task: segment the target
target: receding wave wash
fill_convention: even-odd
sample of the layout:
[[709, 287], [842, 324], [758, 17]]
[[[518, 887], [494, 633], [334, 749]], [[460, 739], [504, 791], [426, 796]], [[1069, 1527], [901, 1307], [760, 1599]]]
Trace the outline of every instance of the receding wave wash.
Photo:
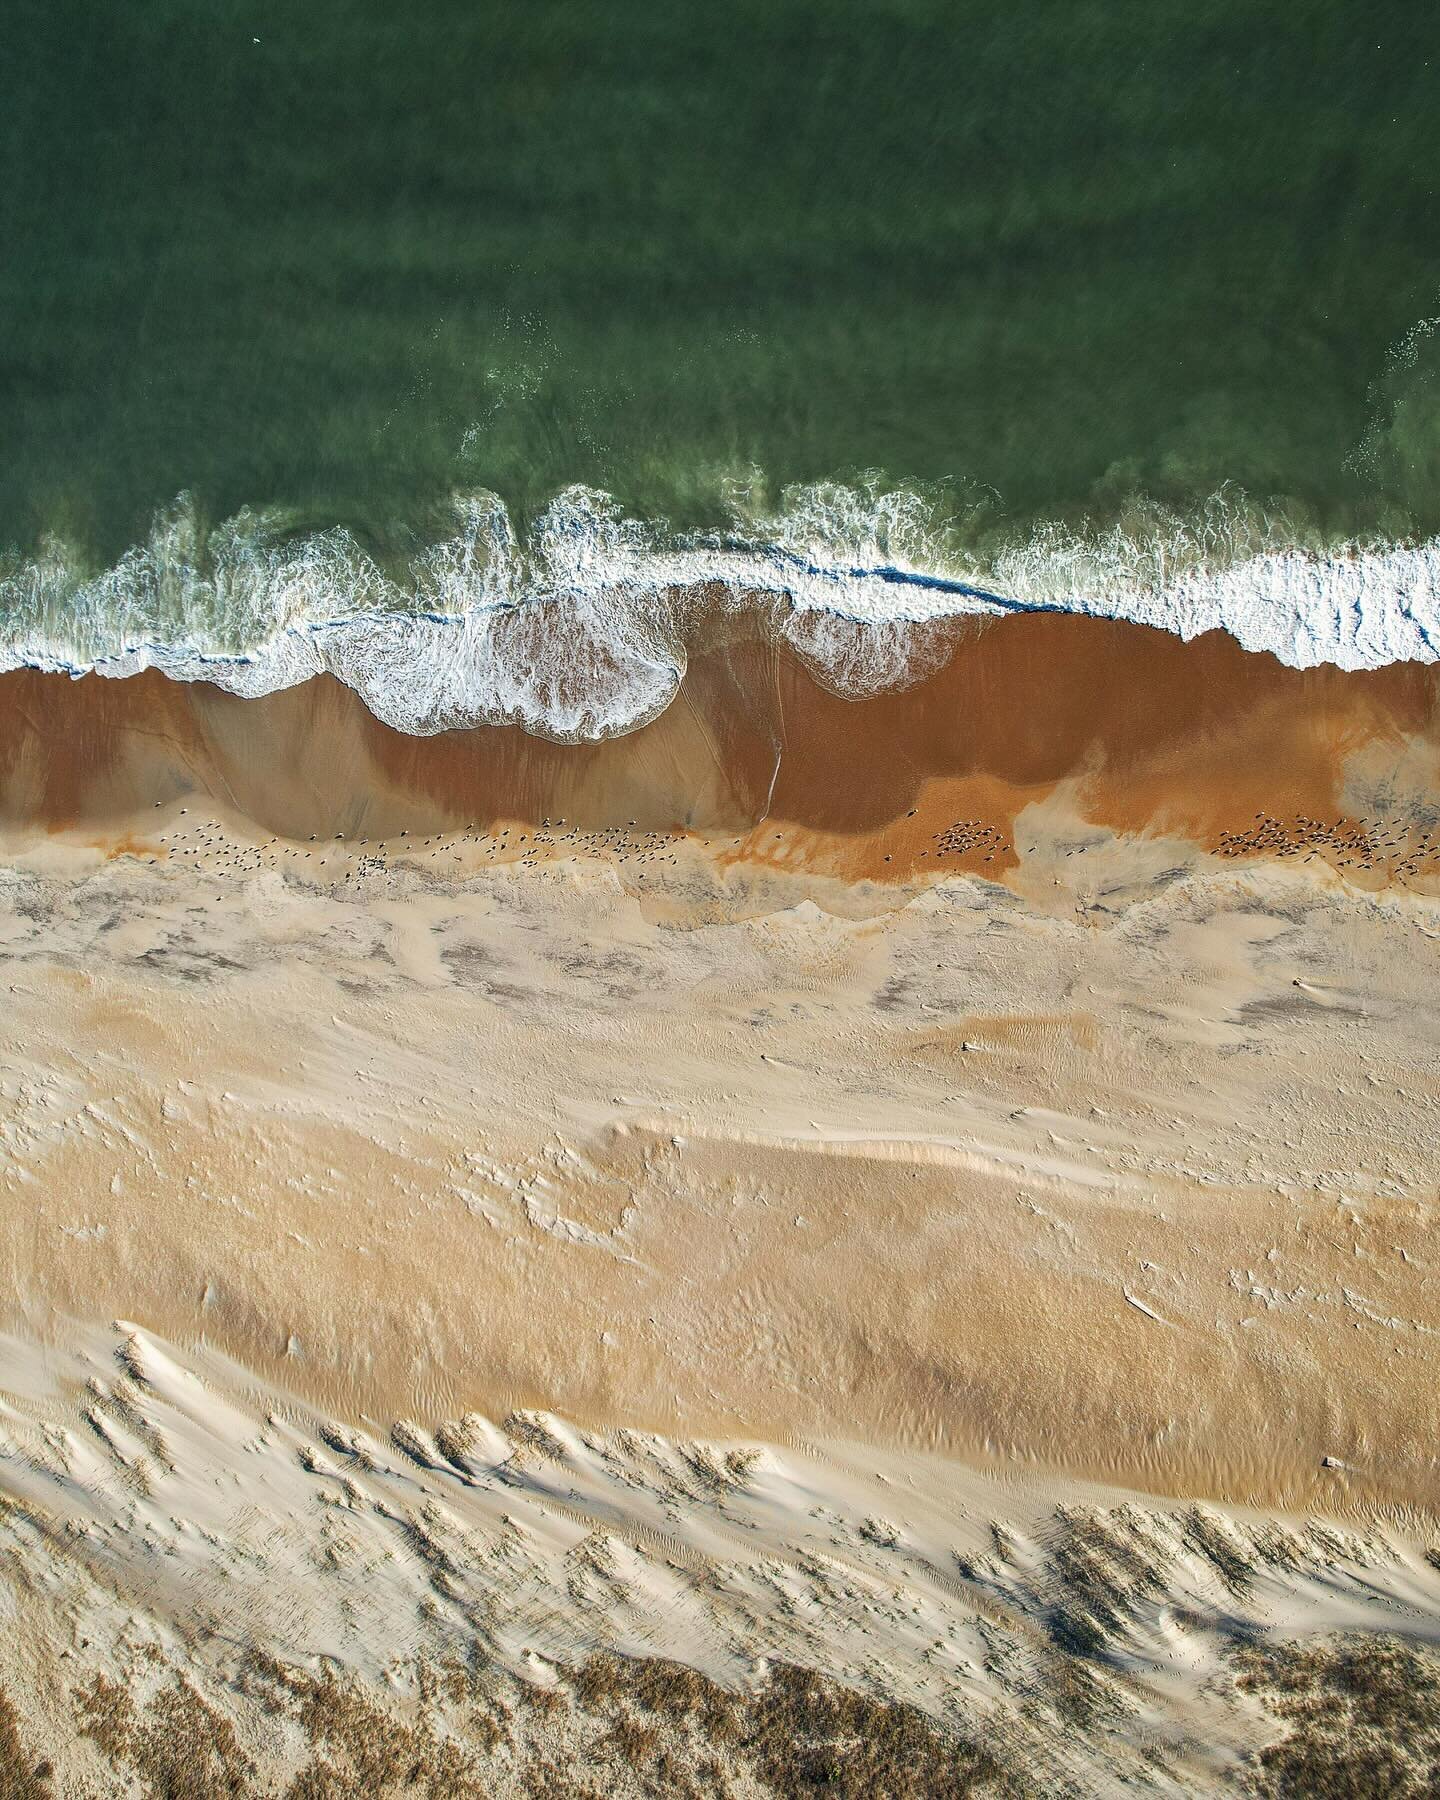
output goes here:
[[920, 495], [825, 486], [793, 491], [773, 518], [736, 515], [730, 532], [677, 535], [622, 515], [611, 497], [576, 487], [559, 496], [522, 541], [496, 495], [456, 499], [448, 533], [399, 565], [383, 566], [348, 529], [294, 535], [275, 520], [248, 512], [206, 531], [187, 497], [157, 519], [147, 542], [91, 574], [57, 543], [0, 573], [0, 665], [124, 676], [155, 666], [177, 680], [205, 680], [242, 695], [261, 696], [328, 671], [356, 690], [379, 719], [412, 735], [505, 722], [557, 740], [600, 739], [633, 730], [658, 716], [678, 693], [691, 650], [755, 630], [791, 647], [825, 686], [853, 698], [907, 687], [933, 673], [950, 652], [962, 621], [1018, 611], [1075, 611], [1148, 623], [1188, 637], [1218, 628], [1292, 666], [1373, 667], [1400, 660], [1435, 661], [1440, 640], [1440, 544], [1347, 546], [1326, 554], [1298, 548], [1223, 493], [1194, 521], [1150, 510], [1131, 527], [1086, 534], [1054, 526], [1001, 546], [979, 567], [934, 526], [934, 510]]
[[673, 694], [699, 611], [756, 606], [846, 692], [911, 680], [934, 644], [914, 623], [994, 608], [1049, 606], [1130, 616], [1188, 634], [1218, 625], [1290, 662], [1358, 665], [1435, 655], [1440, 488], [1440, 259], [1434, 251], [1430, 68], [1420, 9], [1389, 8], [1363, 22], [1337, 0], [1305, 0], [1268, 19], [1238, 0], [1033, 0], [1001, 12], [963, 0], [741, 0], [723, 9], [543, 0], [505, 11], [433, 0], [416, 16], [372, 0], [166, 0], [97, 17], [77, 0], [17, 0], [0, 69], [7, 179], [0, 186], [0, 662], [123, 673], [149, 664], [258, 693], [328, 667], [411, 732], [504, 717], [559, 737], [607, 735], [651, 717]]

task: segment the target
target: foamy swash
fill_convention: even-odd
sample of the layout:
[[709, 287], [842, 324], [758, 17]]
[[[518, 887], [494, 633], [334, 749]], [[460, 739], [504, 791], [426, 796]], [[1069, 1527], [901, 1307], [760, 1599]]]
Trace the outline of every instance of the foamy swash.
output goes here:
[[185, 499], [159, 518], [148, 541], [99, 574], [82, 574], [60, 544], [0, 567], [0, 664], [124, 677], [150, 667], [253, 697], [329, 672], [353, 688], [380, 720], [412, 735], [505, 721], [562, 741], [615, 736], [653, 719], [675, 695], [697, 634], [749, 622], [788, 642], [825, 684], [853, 697], [909, 685], [934, 670], [953, 648], [953, 623], [969, 617], [1047, 609], [1127, 619], [1191, 637], [1216, 628], [1297, 668], [1327, 662], [1349, 669], [1440, 657], [1440, 542], [1304, 550], [1224, 494], [1188, 520], [1153, 507], [1101, 532], [1054, 525], [967, 556], [932, 496], [875, 484], [794, 489], [772, 516], [737, 504], [727, 531], [681, 536], [625, 517], [606, 494], [575, 487], [558, 496], [522, 543], [499, 499], [484, 494], [456, 501], [457, 531], [425, 551], [397, 578], [342, 529], [289, 537], [275, 517], [247, 512], [206, 533]]

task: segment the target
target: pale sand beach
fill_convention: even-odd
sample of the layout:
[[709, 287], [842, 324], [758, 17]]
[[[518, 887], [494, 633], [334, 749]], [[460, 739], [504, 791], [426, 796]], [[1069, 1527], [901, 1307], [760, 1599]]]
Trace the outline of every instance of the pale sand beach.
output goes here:
[[[873, 1729], [833, 1710], [852, 1689], [949, 1749], [907, 1788], [876, 1765], [843, 1792], [1215, 1792], [1248, 1780], [1285, 1732], [1280, 1655], [1332, 1699], [1344, 1631], [1364, 1629], [1405, 1692], [1440, 1630], [1436, 1236], [1440, 732], [1432, 671], [1296, 672], [1234, 646], [1082, 620], [1019, 619], [985, 629], [911, 692], [846, 703], [760, 648], [714, 656], [653, 726], [607, 745], [553, 746], [508, 730], [404, 739], [328, 680], [254, 702], [170, 683], [13, 675], [0, 680], [0, 1252], [5, 1260], [0, 1471], [12, 1631], [0, 1665], [19, 1761], [48, 1759], [66, 1793], [162, 1791], [157, 1732], [238, 1733], [252, 1786], [174, 1792], [389, 1793], [381, 1740], [430, 1793], [577, 1793], [587, 1757], [612, 1792], [767, 1793], [768, 1726], [746, 1712], [730, 1752], [708, 1747], [693, 1701], [644, 1703], [599, 1655], [669, 1659], [719, 1683], [735, 1709], [778, 1703], [789, 1666], [815, 1671], [815, 1755], [846, 1758]], [[315, 1683], [340, 1684], [370, 1724], [326, 1737]], [[1351, 1729], [1337, 1699], [1312, 1741]], [[107, 1713], [93, 1679], [127, 1684]]]

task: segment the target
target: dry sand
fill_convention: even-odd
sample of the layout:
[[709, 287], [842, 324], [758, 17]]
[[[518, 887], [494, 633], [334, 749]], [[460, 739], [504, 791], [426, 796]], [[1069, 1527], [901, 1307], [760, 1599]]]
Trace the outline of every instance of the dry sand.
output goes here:
[[[1295, 672], [1213, 637], [1188, 646], [1139, 628], [1046, 617], [998, 623], [911, 693], [845, 703], [755, 645], [697, 660], [682, 700], [646, 731], [607, 746], [549, 746], [507, 730], [420, 741], [390, 734], [329, 680], [257, 703], [163, 682], [0, 678], [0, 1254], [5, 1258], [2, 1491], [17, 1645], [90, 1642], [88, 1668], [131, 1671], [142, 1642], [251, 1736], [276, 1793], [312, 1753], [236, 1685], [240, 1643], [313, 1675], [324, 1662], [413, 1713], [419, 1668], [474, 1640], [523, 1683], [606, 1647], [678, 1658], [734, 1685], [777, 1657], [866, 1688], [1003, 1750], [1010, 1777], [1102, 1793], [1118, 1767], [1143, 1791], [1191, 1793], [1236, 1780], [1278, 1723], [1237, 1684], [1236, 1620], [1293, 1634], [1361, 1626], [1438, 1633], [1436, 1401], [1440, 754], [1433, 671]], [[5, 1676], [27, 1736], [101, 1794], [139, 1767], [65, 1723], [76, 1676], [26, 1678]], [[1061, 1691], [1092, 1679], [1114, 1695], [1078, 1725]], [[522, 1732], [490, 1791], [529, 1791]], [[772, 1792], [737, 1750], [733, 1792]]]

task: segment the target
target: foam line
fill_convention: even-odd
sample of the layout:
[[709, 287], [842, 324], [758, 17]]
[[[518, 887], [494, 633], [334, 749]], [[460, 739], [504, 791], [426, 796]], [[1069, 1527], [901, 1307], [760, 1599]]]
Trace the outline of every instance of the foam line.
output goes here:
[[0, 571], [0, 664], [125, 677], [153, 667], [178, 680], [207, 680], [239, 695], [262, 695], [327, 672], [354, 688], [379, 719], [414, 735], [501, 721], [563, 740], [598, 739], [638, 728], [675, 697], [695, 635], [725, 613], [744, 614], [797, 649], [820, 679], [849, 695], [906, 685], [928, 673], [945, 649], [933, 628], [967, 616], [1056, 611], [1132, 620], [1189, 638], [1216, 628], [1297, 668], [1328, 662], [1349, 670], [1440, 658], [1440, 545], [1343, 545], [1326, 553], [1257, 540], [1253, 518], [1228, 498], [1192, 521], [1153, 511], [1143, 531], [1086, 533], [1053, 525], [1003, 544], [975, 569], [925, 495], [828, 484], [792, 492], [773, 517], [738, 511], [728, 532], [681, 537], [624, 516], [608, 495], [576, 487], [559, 495], [522, 544], [500, 500], [483, 494], [456, 501], [457, 532], [424, 552], [400, 575], [383, 572], [354, 537], [340, 530], [288, 538], [276, 520], [247, 512], [206, 534], [184, 497], [159, 518], [149, 540], [97, 575], [81, 573], [61, 545]]

